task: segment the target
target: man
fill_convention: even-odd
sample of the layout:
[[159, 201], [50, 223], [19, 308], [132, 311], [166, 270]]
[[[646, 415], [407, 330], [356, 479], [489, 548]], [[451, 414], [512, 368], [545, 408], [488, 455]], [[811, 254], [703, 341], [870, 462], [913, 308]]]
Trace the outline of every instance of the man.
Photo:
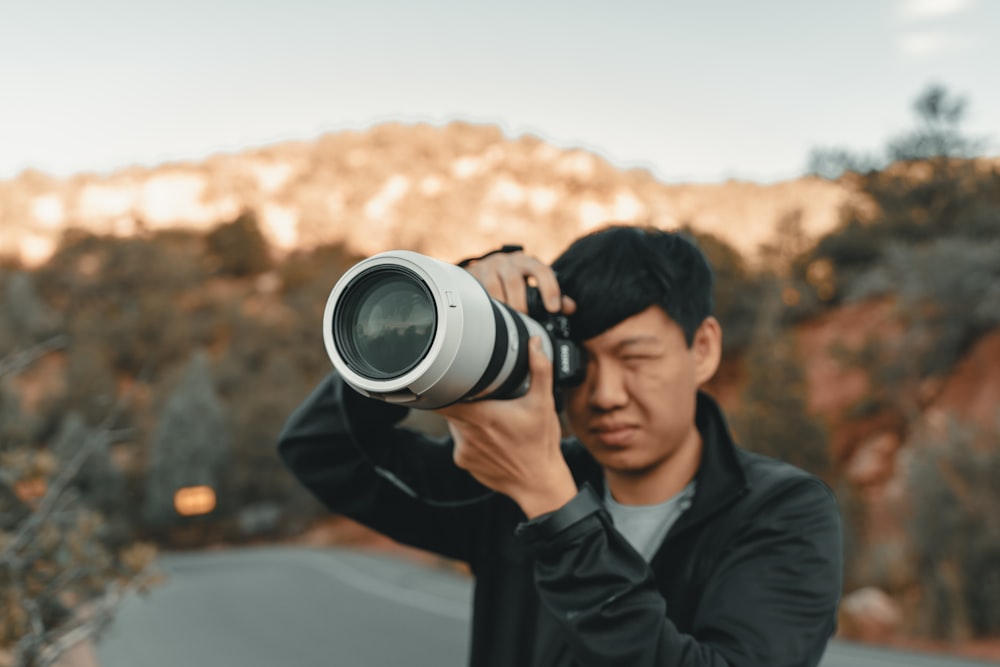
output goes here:
[[834, 629], [842, 578], [840, 520], [835, 498], [821, 481], [784, 463], [744, 451], [733, 443], [718, 405], [698, 388], [715, 374], [721, 355], [721, 327], [712, 314], [712, 271], [699, 249], [682, 235], [643, 227], [613, 226], [576, 240], [550, 268], [520, 252], [491, 254], [467, 267], [494, 297], [525, 311], [524, 280], [534, 279], [550, 311], [566, 312], [588, 362], [581, 385], [564, 390], [565, 420], [574, 437], [563, 440], [553, 397], [551, 365], [534, 339], [530, 351], [531, 388], [522, 398], [454, 404], [438, 411], [448, 420], [451, 436], [445, 444], [397, 426], [406, 409], [362, 397], [331, 375], [290, 419], [281, 437], [280, 454], [302, 482], [330, 507], [404, 543], [467, 562], [476, 579], [470, 664], [475, 666], [626, 665], [803, 667], [817, 664]]

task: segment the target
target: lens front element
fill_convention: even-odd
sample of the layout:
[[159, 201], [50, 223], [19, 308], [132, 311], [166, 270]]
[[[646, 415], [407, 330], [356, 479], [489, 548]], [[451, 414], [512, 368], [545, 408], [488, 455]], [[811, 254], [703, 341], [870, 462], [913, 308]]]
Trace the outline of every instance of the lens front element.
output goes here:
[[377, 379], [398, 377], [413, 369], [426, 355], [434, 339], [436, 324], [435, 304], [432, 295], [417, 275], [401, 267], [379, 267], [360, 277], [339, 303], [334, 317], [333, 332], [337, 345], [349, 366], [361, 375]]

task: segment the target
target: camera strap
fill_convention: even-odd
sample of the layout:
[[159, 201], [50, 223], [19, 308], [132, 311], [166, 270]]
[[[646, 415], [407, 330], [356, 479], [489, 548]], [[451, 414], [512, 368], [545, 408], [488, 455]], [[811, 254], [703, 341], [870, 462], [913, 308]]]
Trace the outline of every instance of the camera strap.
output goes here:
[[523, 246], [510, 244], [506, 244], [499, 248], [477, 257], [464, 259], [456, 265], [462, 268], [465, 268], [474, 263], [482, 260], [492, 255], [501, 253], [505, 254], [523, 251]]

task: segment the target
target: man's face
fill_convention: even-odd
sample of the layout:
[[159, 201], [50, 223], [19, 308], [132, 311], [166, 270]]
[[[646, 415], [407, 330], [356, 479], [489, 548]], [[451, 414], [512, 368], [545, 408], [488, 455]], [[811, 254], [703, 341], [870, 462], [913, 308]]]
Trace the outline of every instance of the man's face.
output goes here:
[[701, 325], [690, 348], [686, 343], [682, 329], [661, 308], [653, 306], [584, 343], [588, 356], [587, 378], [578, 386], [567, 390], [565, 409], [570, 428], [600, 464], [608, 470], [628, 476], [645, 474], [666, 463], [679, 449], [700, 442], [694, 421], [696, 389], [713, 375], [718, 364], [721, 335], [717, 321], [710, 317]]

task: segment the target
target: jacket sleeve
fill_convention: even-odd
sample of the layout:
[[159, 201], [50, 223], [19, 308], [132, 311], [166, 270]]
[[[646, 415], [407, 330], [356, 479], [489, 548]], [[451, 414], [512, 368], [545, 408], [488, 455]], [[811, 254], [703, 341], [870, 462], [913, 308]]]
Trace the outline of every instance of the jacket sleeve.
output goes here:
[[615, 529], [595, 493], [588, 488], [560, 510], [520, 526], [517, 532], [535, 554], [535, 581], [543, 603], [559, 622], [578, 664], [590, 666], [753, 667], [814, 667], [819, 661], [834, 630], [841, 587], [842, 549], [839, 511], [831, 491], [819, 480], [803, 479], [756, 510], [716, 562], [695, 613], [691, 634], [683, 634], [666, 616], [667, 604], [656, 586], [652, 570]]
[[453, 463], [451, 441], [430, 438], [424, 434], [397, 426], [408, 412], [406, 408], [369, 399], [352, 390], [336, 375], [331, 373], [291, 415], [279, 437], [278, 452], [281, 459], [301, 483], [332, 511], [349, 517], [397, 541], [459, 560], [469, 561], [471, 545], [482, 525], [481, 514], [491, 493]]

